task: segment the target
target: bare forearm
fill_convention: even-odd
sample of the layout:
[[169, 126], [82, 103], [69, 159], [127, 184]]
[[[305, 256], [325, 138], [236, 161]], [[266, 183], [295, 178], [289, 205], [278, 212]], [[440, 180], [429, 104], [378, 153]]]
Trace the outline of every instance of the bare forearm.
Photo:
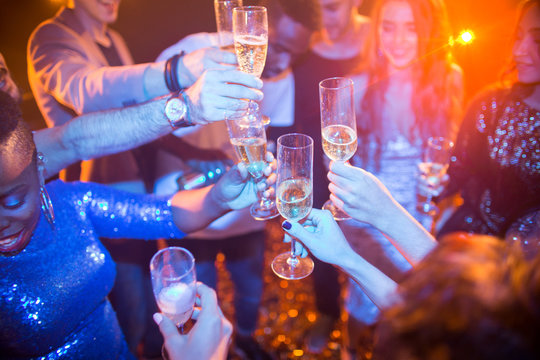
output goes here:
[[40, 130], [34, 133], [34, 137], [38, 151], [42, 152], [47, 160], [46, 164], [47, 176], [52, 176], [67, 166], [78, 161], [104, 156], [128, 150], [152, 141], [170, 132], [172, 129], [164, 114], [164, 110], [166, 99], [162, 98], [130, 107], [86, 114], [75, 118], [69, 122], [58, 127]]
[[399, 204], [395, 201], [395, 206], [391, 211], [386, 213], [385, 216], [381, 216], [372, 224], [378, 229], [384, 233], [403, 256], [414, 266], [426, 256], [436, 245], [436, 241], [430, 233]]
[[180, 191], [173, 196], [172, 200], [173, 212], [173, 216], [176, 226], [185, 233], [190, 233], [205, 228], [213, 221], [226, 213], [230, 210], [225, 203], [216, 199], [212, 190], [213, 186], [209, 186], [201, 189]]
[[397, 293], [397, 284], [390, 278], [355, 252], [351, 251], [348, 255], [343, 257], [338, 266], [358, 283], [365, 293], [379, 309], [384, 309], [392, 305], [400, 299]]

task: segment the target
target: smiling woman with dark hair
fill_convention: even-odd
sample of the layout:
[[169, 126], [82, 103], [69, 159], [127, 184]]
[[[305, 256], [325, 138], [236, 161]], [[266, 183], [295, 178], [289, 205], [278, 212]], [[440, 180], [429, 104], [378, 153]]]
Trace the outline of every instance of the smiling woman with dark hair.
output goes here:
[[7, 94], [0, 91], [0, 317], [2, 324], [0, 332], [0, 346], [3, 356], [21, 358], [33, 358], [37, 357], [122, 359], [131, 357], [107, 296], [114, 282], [115, 266], [109, 254], [99, 240], [100, 235], [115, 238], [130, 236], [137, 239], [180, 238], [184, 233], [201, 229], [230, 210], [246, 207], [257, 199], [253, 182], [247, 182], [247, 170], [241, 165], [235, 166], [212, 187], [177, 193], [170, 199], [122, 192], [105, 186], [91, 183], [65, 183], [59, 180], [44, 185], [31, 132], [23, 122], [15, 101]]

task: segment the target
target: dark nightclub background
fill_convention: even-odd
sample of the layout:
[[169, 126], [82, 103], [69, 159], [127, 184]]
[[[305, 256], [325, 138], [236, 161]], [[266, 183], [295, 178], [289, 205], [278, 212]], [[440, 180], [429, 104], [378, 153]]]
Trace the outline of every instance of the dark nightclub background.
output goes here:
[[[465, 74], [466, 99], [470, 99], [478, 90], [498, 80], [501, 71], [508, 59], [516, 8], [519, 0], [446, 0], [453, 30], [456, 35], [463, 29], [471, 29], [477, 38], [468, 46], [455, 45], [454, 52], [456, 59], [463, 69]], [[215, 31], [215, 21], [213, 9], [213, 0], [125, 0], [121, 2], [119, 19], [112, 27], [117, 30], [124, 36], [136, 62], [152, 61], [163, 49], [188, 34], [203, 31]], [[15, 79], [24, 92], [23, 109], [26, 119], [35, 128], [45, 126], [32, 97], [26, 75], [26, 43], [32, 31], [39, 23], [55, 14], [65, 0], [0, 0], [1, 5], [0, 20], [0, 50], [4, 55]], [[367, 14], [374, 0], [364, 0], [360, 11]]]

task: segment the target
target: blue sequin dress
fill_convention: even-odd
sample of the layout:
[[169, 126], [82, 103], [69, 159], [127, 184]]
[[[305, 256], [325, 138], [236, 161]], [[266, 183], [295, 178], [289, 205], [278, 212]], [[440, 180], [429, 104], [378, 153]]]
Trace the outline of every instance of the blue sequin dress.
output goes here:
[[463, 204], [442, 227], [440, 234], [456, 231], [464, 231], [498, 236], [503, 237], [512, 223], [522, 216], [540, 207], [540, 111], [529, 106], [523, 102], [517, 87], [510, 89], [494, 89], [482, 94], [471, 103], [457, 138], [454, 156], [449, 167], [450, 182], [445, 192], [449, 194], [460, 192], [464, 200]]
[[54, 230], [42, 215], [30, 241], [22, 252], [14, 256], [0, 258], [0, 358], [77, 359], [132, 359], [107, 296], [113, 285], [115, 276], [115, 263], [98, 239], [102, 236], [111, 238], [122, 237], [145, 239], [166, 238], [179, 238], [185, 235], [173, 224], [170, 202], [156, 197], [121, 192], [102, 185], [87, 183], [65, 183], [61, 181], [54, 181], [47, 185], [55, 211], [56, 223]]

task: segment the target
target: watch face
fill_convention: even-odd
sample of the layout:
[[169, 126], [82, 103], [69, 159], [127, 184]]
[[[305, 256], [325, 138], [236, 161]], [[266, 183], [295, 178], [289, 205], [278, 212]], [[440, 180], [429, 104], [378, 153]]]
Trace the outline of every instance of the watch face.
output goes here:
[[185, 104], [178, 98], [174, 97], [172, 97], [167, 101], [165, 109], [165, 113], [168, 119], [172, 122], [176, 122], [180, 120], [185, 116], [186, 110]]

